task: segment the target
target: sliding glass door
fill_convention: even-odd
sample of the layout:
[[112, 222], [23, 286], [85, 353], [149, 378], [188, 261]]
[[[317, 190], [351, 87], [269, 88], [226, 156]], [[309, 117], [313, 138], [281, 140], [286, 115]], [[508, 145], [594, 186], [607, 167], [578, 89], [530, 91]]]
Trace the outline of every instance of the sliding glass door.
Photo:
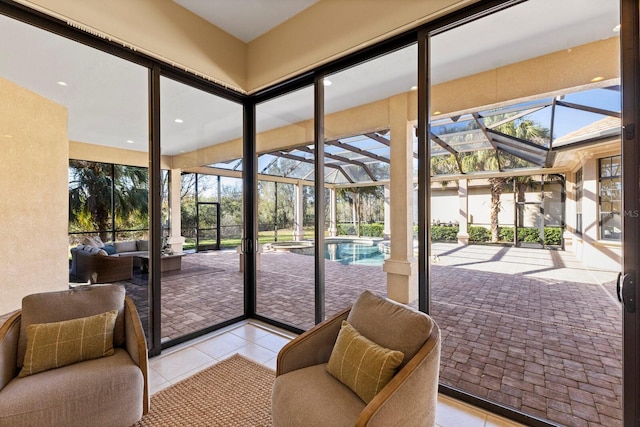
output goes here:
[[429, 125], [427, 136], [430, 167], [429, 215], [425, 225], [430, 227], [430, 312], [443, 331], [442, 362], [440, 380], [449, 394], [469, 397], [499, 413], [506, 408], [519, 412], [515, 417], [528, 424], [596, 425], [613, 426], [622, 424], [622, 350], [621, 307], [615, 296], [615, 279], [621, 263], [619, 162], [610, 161], [620, 154], [621, 103], [619, 14], [618, 1], [555, 2], [531, 0], [459, 25], [452, 23], [445, 32], [435, 28], [428, 39]]
[[[167, 176], [167, 196], [163, 203], [167, 211], [163, 218], [163, 240], [161, 262], [161, 320], [162, 342], [168, 346], [244, 316], [244, 274], [239, 268], [239, 256], [235, 249], [239, 240], [237, 236], [220, 235], [221, 218], [235, 223], [238, 231], [242, 223], [242, 200], [231, 195], [242, 193], [220, 182], [218, 164], [226, 164], [240, 161], [242, 154], [242, 105], [169, 78], [162, 76], [160, 82], [161, 128], [161, 165]], [[239, 183], [242, 170], [235, 172], [236, 178], [227, 178]], [[221, 246], [228, 249], [219, 250]]]

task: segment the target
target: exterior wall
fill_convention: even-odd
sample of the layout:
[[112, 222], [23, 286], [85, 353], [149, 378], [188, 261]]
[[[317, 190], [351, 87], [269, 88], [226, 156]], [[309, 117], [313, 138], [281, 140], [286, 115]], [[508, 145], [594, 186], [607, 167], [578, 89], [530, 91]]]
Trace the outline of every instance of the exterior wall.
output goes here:
[[[461, 222], [458, 216], [459, 206], [457, 188], [432, 188], [431, 215], [432, 221], [440, 221], [446, 223], [453, 221]], [[468, 200], [469, 226], [481, 226], [490, 227], [490, 211], [491, 199], [488, 186], [475, 187], [470, 186], [468, 190], [469, 195]], [[545, 185], [544, 206], [546, 224], [560, 225], [562, 221], [562, 210], [559, 201], [561, 188], [559, 184]], [[514, 196], [511, 190], [503, 192], [501, 196], [501, 203], [502, 209], [498, 217], [499, 224], [505, 226], [514, 226]], [[529, 205], [526, 210], [524, 227], [534, 227], [538, 225], [539, 217], [537, 205]], [[531, 202], [540, 200], [540, 192], [538, 188], [525, 193], [525, 201]]]
[[622, 250], [622, 243], [618, 241], [602, 240], [599, 237], [598, 174], [598, 158], [619, 154], [619, 151], [595, 153], [591, 156], [584, 156], [585, 160], [582, 165], [583, 171], [582, 227], [583, 233], [579, 236], [575, 231], [576, 220], [575, 215], [575, 173], [579, 168], [568, 174], [571, 181], [567, 180], [569, 190], [567, 200], [568, 207], [567, 212], [567, 236], [571, 243], [566, 249], [572, 251], [580, 262], [584, 265], [618, 272], [621, 268]]
[[0, 266], [0, 314], [19, 309], [24, 296], [33, 293], [59, 290], [68, 288], [68, 165], [67, 112], [65, 108], [0, 77], [0, 139], [2, 143], [0, 177], [0, 240], [4, 249]]

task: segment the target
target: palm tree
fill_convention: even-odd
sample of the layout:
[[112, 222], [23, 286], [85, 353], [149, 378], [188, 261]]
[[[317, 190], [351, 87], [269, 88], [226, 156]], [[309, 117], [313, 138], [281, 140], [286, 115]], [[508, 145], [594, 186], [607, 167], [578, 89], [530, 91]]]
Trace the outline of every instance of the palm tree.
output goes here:
[[[498, 114], [482, 118], [484, 126], [507, 135], [530, 141], [543, 146], [549, 137], [549, 129], [543, 127], [537, 122], [528, 118], [518, 117], [508, 121], [509, 117], [507, 114]], [[528, 162], [515, 156], [493, 149], [489, 149], [460, 154], [461, 172], [500, 170], [505, 169], [514, 169], [529, 166]], [[495, 177], [489, 179], [491, 198], [491, 210], [490, 215], [492, 242], [497, 242], [499, 238], [498, 215], [501, 210], [500, 197], [506, 186], [510, 182], [516, 182], [520, 202], [520, 194], [524, 202], [524, 193], [530, 182], [531, 177]], [[445, 157], [441, 155], [434, 165], [434, 157], [431, 165], [432, 173], [436, 170], [451, 171], [455, 164], [455, 156]], [[470, 121], [466, 128], [470, 131], [478, 129], [478, 123]], [[459, 132], [456, 138], [473, 138], [472, 133]]]
[[120, 227], [144, 227], [148, 222], [148, 174], [146, 169], [142, 168], [93, 162], [89, 161], [69, 160], [69, 222], [81, 230], [94, 230], [99, 232], [100, 237], [104, 240], [108, 239], [107, 231], [113, 229], [112, 222], [116, 222]]

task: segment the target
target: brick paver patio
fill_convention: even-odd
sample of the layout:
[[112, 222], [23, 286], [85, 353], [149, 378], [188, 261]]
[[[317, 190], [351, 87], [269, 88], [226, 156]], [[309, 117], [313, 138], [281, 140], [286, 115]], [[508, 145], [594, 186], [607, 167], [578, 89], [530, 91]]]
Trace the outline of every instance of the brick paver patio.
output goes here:
[[[432, 245], [431, 284], [431, 313], [442, 330], [441, 383], [567, 426], [621, 426], [622, 332], [621, 308], [615, 297], [615, 272], [584, 269], [569, 252], [473, 245], [465, 247], [440, 243]], [[238, 271], [238, 256], [233, 250], [186, 255], [182, 271], [164, 274], [162, 282], [162, 340], [171, 339], [243, 314], [243, 274]], [[314, 274], [313, 257], [283, 252], [266, 252], [262, 256], [257, 289], [257, 313], [307, 330], [314, 324]], [[386, 296], [386, 276], [381, 267], [349, 265], [326, 261], [326, 315], [330, 316], [353, 302], [364, 288]], [[147, 286], [137, 274], [131, 282], [123, 282], [138, 304], [145, 324], [147, 320]]]

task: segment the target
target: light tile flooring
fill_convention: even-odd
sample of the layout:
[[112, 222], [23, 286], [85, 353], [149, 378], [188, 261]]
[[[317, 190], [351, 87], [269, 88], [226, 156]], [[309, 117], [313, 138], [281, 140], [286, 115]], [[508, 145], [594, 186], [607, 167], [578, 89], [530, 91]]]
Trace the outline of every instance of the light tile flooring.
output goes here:
[[[220, 361], [237, 353], [275, 370], [277, 353], [294, 335], [255, 321], [236, 324], [164, 351], [161, 355], [150, 359], [149, 370], [150, 393], [155, 393], [198, 372]], [[515, 427], [521, 425], [445, 396], [440, 395], [438, 399], [437, 418], [437, 427]]]

